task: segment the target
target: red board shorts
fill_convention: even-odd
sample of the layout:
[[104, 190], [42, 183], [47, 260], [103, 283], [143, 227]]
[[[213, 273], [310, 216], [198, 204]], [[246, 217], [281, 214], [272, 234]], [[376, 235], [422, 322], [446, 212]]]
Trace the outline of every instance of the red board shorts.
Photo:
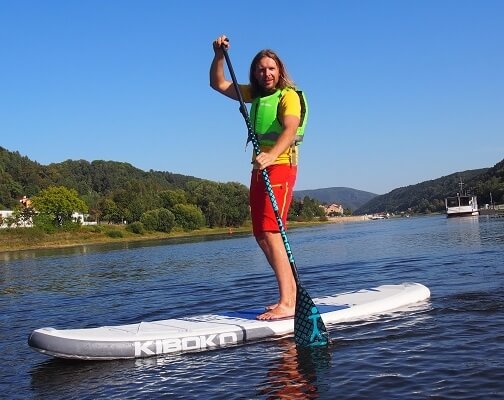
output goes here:
[[[249, 198], [254, 236], [258, 237], [263, 232], [280, 232], [271, 201], [265, 185], [261, 171], [254, 169], [252, 172]], [[286, 230], [286, 222], [297, 174], [297, 166], [293, 166], [289, 164], [277, 164], [267, 168], [271, 184], [278, 206], [279, 211], [283, 224]]]

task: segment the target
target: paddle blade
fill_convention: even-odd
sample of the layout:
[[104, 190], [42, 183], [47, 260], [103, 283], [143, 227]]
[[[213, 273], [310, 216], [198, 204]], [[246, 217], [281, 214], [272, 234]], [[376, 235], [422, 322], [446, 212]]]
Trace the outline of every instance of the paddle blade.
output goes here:
[[295, 314], [294, 323], [294, 331], [295, 341], [297, 345], [306, 347], [311, 346], [321, 346], [328, 345], [328, 333], [318, 310], [312, 299], [303, 287], [298, 284], [297, 293]]

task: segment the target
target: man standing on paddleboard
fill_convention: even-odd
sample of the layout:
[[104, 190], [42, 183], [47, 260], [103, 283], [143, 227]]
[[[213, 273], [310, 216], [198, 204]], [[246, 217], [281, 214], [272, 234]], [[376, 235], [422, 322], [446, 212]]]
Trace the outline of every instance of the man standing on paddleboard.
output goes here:
[[[293, 82], [290, 78], [283, 63], [274, 51], [267, 49], [259, 52], [252, 61], [249, 76], [250, 84], [238, 85], [244, 101], [252, 104], [250, 113], [253, 129], [257, 133], [261, 152], [256, 156], [254, 155], [249, 197], [254, 237], [265, 255], [275, 274], [279, 289], [279, 299], [277, 303], [267, 307], [265, 312], [256, 317], [261, 320], [276, 320], [295, 316], [296, 284], [273, 208], [261, 173], [262, 169], [267, 169], [280, 214], [285, 227], [297, 174], [298, 156], [298, 144], [302, 141], [306, 119], [306, 105], [303, 94], [297, 91]], [[239, 101], [233, 82], [225, 79], [224, 68], [225, 59], [222, 47], [229, 48], [229, 40], [223, 35], [213, 41], [214, 56], [210, 69], [210, 84], [212, 88], [230, 98]]]

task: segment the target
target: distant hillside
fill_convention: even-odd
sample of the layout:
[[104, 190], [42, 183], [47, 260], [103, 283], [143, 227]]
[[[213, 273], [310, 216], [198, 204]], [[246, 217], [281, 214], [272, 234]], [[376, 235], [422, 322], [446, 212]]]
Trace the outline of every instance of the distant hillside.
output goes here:
[[21, 196], [26, 195], [30, 197], [36, 194], [42, 189], [52, 185], [60, 185], [77, 190], [80, 195], [97, 195], [106, 196], [118, 191], [139, 191], [152, 194], [161, 190], [183, 188], [187, 182], [200, 179], [193, 177], [168, 172], [152, 171], [146, 172], [135, 167], [128, 163], [122, 162], [95, 160], [91, 162], [83, 160], [69, 160], [59, 163], [54, 163], [47, 165], [42, 165], [17, 152], [12, 152], [0, 146], [0, 207], [7, 208], [12, 208]]
[[307, 196], [326, 204], [330, 204], [334, 203], [341, 204], [344, 208], [348, 208], [354, 211], [372, 199], [377, 196], [377, 194], [345, 187], [330, 187], [332, 188], [327, 188], [308, 190], [304, 190], [294, 191], [294, 197], [299, 200], [300, 200]]
[[74, 189], [85, 204], [89, 217], [94, 221], [114, 223], [130, 223], [140, 221], [145, 217], [150, 224], [149, 229], [166, 229], [172, 219], [180, 229], [189, 230], [200, 228], [204, 225], [211, 228], [218, 227], [240, 227], [249, 218], [248, 189], [245, 185], [236, 182], [220, 183], [175, 173], [150, 170], [146, 172], [124, 162], [96, 160], [91, 162], [83, 160], [71, 160], [45, 165], [32, 161], [16, 152], [12, 152], [0, 147], [0, 209], [15, 209], [19, 204], [19, 199], [25, 195], [32, 198], [50, 186], [63, 186], [69, 189]]
[[[39, 191], [52, 185], [65, 186], [76, 190], [91, 208], [99, 211], [107, 205], [105, 200], [111, 200], [119, 207], [126, 210], [132, 216], [160, 205], [159, 193], [163, 191], [181, 189], [191, 196], [190, 201], [195, 202], [205, 211], [215, 216], [225, 216], [229, 220], [229, 210], [214, 210], [235, 202], [237, 207], [248, 209], [246, 198], [249, 192], [246, 186], [236, 183], [221, 184], [186, 175], [151, 170], [147, 172], [139, 169], [125, 162], [72, 160], [46, 165], [42, 165], [16, 152], [12, 152], [0, 146], [0, 209], [12, 209], [23, 195], [30, 197], [39, 193]], [[433, 180], [396, 189], [384, 195], [379, 195], [354, 189], [341, 187], [294, 191], [295, 199], [300, 200], [307, 196], [322, 203], [337, 203], [352, 210], [354, 214], [368, 214], [380, 212], [400, 212], [404, 211], [420, 213], [438, 212], [444, 210], [444, 198], [455, 194], [459, 188], [459, 183], [462, 178], [466, 188], [476, 194], [480, 205], [492, 202], [504, 205], [504, 158], [493, 167], [459, 172]]]
[[393, 213], [404, 212], [428, 213], [444, 211], [445, 207], [444, 200], [447, 196], [454, 196], [459, 190], [459, 183], [461, 179], [464, 183], [464, 188], [477, 196], [480, 205], [490, 203], [490, 199], [497, 203], [504, 203], [504, 159], [493, 167], [453, 173], [447, 176], [413, 185], [396, 189], [386, 194], [374, 198], [355, 211], [356, 214], [368, 214], [382, 212], [389, 212]]

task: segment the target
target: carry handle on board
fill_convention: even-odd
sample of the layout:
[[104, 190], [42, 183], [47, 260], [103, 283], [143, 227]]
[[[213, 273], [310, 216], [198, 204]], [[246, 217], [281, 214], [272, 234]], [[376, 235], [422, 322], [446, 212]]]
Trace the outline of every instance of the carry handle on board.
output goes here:
[[[279, 229], [297, 287], [295, 312], [294, 321], [294, 335], [296, 344], [302, 346], [323, 346], [328, 344], [328, 335], [327, 330], [318, 310], [312, 299], [307, 292], [301, 285], [293, 254], [289, 243], [283, 222], [280, 215], [278, 206], [269, 177], [268, 171], [264, 168], [261, 172], [269, 198], [271, 202]], [[253, 130], [248, 112], [244, 101], [232, 66], [229, 55], [225, 46], [221, 46], [237, 95], [240, 105], [240, 111], [244, 118], [248, 131], [249, 140], [251, 141], [256, 155], [261, 154], [257, 133]]]

